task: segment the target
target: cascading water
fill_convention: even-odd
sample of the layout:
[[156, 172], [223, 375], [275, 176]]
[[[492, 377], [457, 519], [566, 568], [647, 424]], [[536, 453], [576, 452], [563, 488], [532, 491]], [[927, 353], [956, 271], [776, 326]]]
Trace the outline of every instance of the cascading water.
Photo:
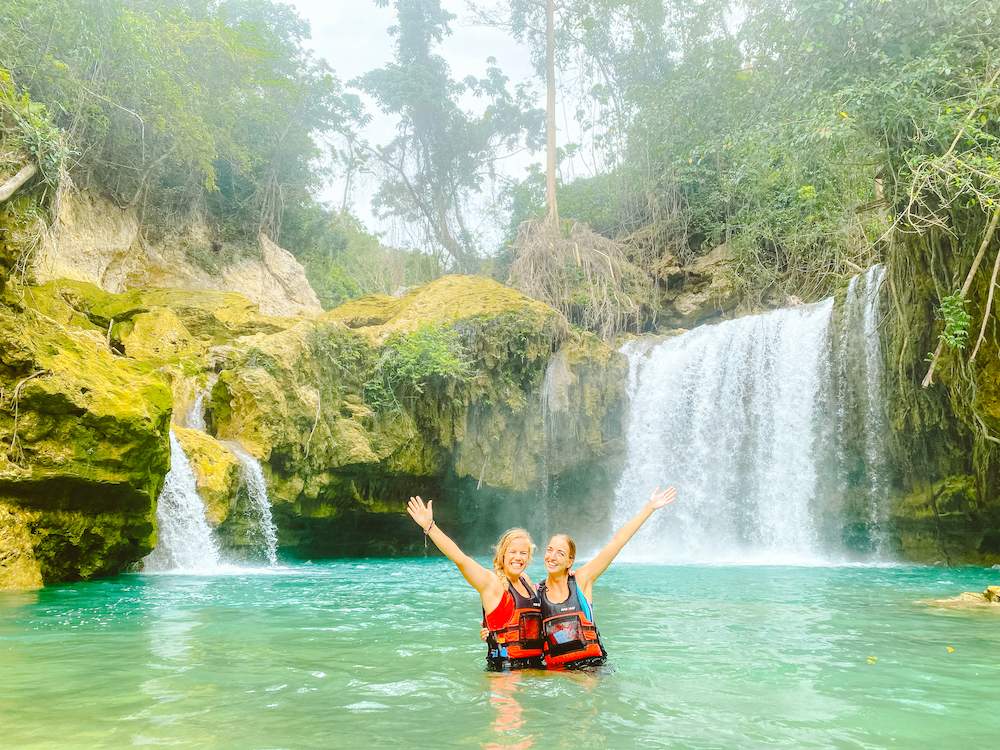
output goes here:
[[156, 517], [158, 536], [157, 546], [142, 562], [143, 570], [149, 572], [178, 571], [182, 572], [209, 573], [217, 571], [220, 565], [218, 545], [206, 521], [204, 505], [197, 492], [195, 477], [176, 435], [171, 429], [169, 437], [171, 449], [171, 466], [157, 504]]
[[204, 402], [207, 392], [203, 390], [200, 390], [185, 415], [185, 424], [188, 428], [198, 430], [202, 432], [207, 432], [207, 427], [204, 414], [205, 414]]
[[884, 552], [887, 541], [878, 528], [888, 517], [888, 496], [891, 483], [891, 470], [886, 445], [889, 428], [885, 410], [884, 371], [879, 328], [881, 321], [880, 302], [880, 288], [885, 272], [883, 266], [879, 265], [851, 279], [844, 305], [840, 334], [838, 378], [839, 388], [838, 430], [843, 472], [863, 495], [865, 512], [863, 518], [872, 530], [869, 535], [872, 548], [877, 552]]
[[540, 392], [540, 399], [544, 445], [540, 470], [541, 480], [539, 490], [539, 503], [542, 509], [543, 528], [548, 532], [548, 510], [550, 495], [557, 496], [559, 491], [558, 481], [560, 446], [561, 439], [565, 437], [569, 406], [567, 386], [573, 379], [564, 353], [558, 352], [550, 358], [545, 374]]
[[630, 359], [628, 393], [631, 405], [627, 464], [616, 491], [615, 526], [620, 526], [635, 514], [654, 487], [677, 486], [679, 500], [668, 511], [655, 514], [627, 549], [629, 557], [681, 562], [806, 562], [818, 559], [818, 534], [811, 505], [817, 484], [816, 422], [821, 385], [827, 379], [832, 299], [820, 303], [701, 327], [655, 346], [631, 341], [622, 350]]
[[266, 482], [259, 462], [239, 445], [235, 443], [227, 443], [228, 447], [241, 462], [242, 470], [242, 482], [241, 491], [245, 491], [246, 511], [250, 526], [248, 530], [248, 536], [265, 556], [269, 564], [273, 566], [277, 563], [277, 531], [273, 520], [270, 501], [267, 495]]

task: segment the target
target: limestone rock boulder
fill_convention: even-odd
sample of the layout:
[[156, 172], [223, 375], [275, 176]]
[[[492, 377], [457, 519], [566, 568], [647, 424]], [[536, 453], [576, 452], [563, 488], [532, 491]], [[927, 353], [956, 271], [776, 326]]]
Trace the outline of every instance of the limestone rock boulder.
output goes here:
[[116, 295], [131, 289], [165, 288], [210, 291], [236, 292], [244, 296], [266, 315], [292, 317], [323, 312], [321, 306], [306, 278], [304, 269], [293, 256], [263, 235], [247, 246], [224, 242], [217, 238], [200, 217], [192, 216], [179, 228], [165, 235], [154, 237], [141, 224], [134, 208], [121, 208], [111, 201], [91, 191], [68, 190], [61, 200], [59, 214], [53, 228], [47, 233], [34, 261], [34, 275], [38, 283], [60, 280], [73, 280], [89, 283]]
[[0, 503], [7, 512], [5, 526], [13, 544], [15, 567], [0, 571], [11, 586], [18, 580], [72, 580], [118, 571], [148, 552], [153, 547], [155, 502], [169, 465], [168, 427], [172, 404], [168, 385], [152, 366], [115, 356], [98, 330], [65, 327], [52, 317], [28, 307], [0, 309], [0, 378], [4, 387], [0, 421]]
[[964, 592], [953, 598], [926, 600], [924, 603], [952, 608], [979, 608], [984, 607], [993, 608], [1000, 607], [1000, 586], [989, 586], [982, 592]]
[[701, 323], [732, 314], [740, 303], [739, 295], [731, 279], [729, 271], [732, 260], [727, 245], [719, 245], [704, 255], [683, 266], [676, 265], [676, 260], [671, 257], [666, 268], [660, 269], [664, 277], [668, 279], [663, 301], [663, 314], [666, 327], [689, 329]]
[[[295, 513], [330, 518], [347, 509], [381, 512], [390, 509], [376, 494], [363, 490], [348, 474], [428, 477], [454, 473], [491, 486], [524, 491], [541, 480], [544, 474], [609, 453], [620, 443], [623, 408], [624, 358], [593, 337], [570, 333], [561, 314], [487, 278], [447, 276], [397, 298], [372, 295], [279, 332], [245, 337], [235, 343], [212, 391], [209, 428], [220, 440], [237, 440], [264, 462], [277, 501], [291, 503]], [[554, 387], [560, 414], [571, 427], [560, 439], [573, 449], [548, 467], [545, 455], [560, 449], [548, 442], [540, 408], [545, 375], [553, 349], [561, 349], [561, 381]], [[447, 345], [462, 353], [468, 369], [461, 375], [441, 375], [427, 357], [442, 356]], [[403, 512], [398, 497], [391, 510]]]

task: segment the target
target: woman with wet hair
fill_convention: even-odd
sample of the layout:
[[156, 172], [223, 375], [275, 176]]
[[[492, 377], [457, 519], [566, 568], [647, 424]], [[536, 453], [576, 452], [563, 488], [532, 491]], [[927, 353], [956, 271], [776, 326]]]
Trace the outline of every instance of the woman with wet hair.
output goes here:
[[488, 668], [497, 671], [528, 668], [542, 668], [542, 646], [540, 605], [537, 592], [525, 572], [535, 547], [527, 531], [518, 527], [505, 532], [496, 545], [492, 571], [488, 570], [467, 555], [438, 527], [433, 518], [432, 500], [425, 503], [419, 496], [409, 498], [407, 512], [444, 555], [454, 563], [470, 585], [480, 594], [484, 616], [484, 623], [489, 632], [486, 640], [489, 647], [487, 658]]
[[575, 571], [571, 571], [576, 555], [576, 545], [566, 534], [556, 534], [550, 540], [545, 553], [544, 560], [548, 578], [537, 586], [541, 606], [545, 664], [547, 668], [579, 668], [604, 664], [607, 655], [594, 620], [592, 587], [594, 583], [653, 512], [676, 500], [676, 491], [672, 486], [661, 493], [657, 486], [641, 511], [618, 531], [610, 542], [591, 560]]

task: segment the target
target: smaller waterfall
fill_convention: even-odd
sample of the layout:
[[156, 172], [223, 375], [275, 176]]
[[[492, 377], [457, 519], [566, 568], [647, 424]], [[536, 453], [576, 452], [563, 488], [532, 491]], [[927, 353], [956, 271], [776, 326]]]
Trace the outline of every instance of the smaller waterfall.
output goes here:
[[177, 571], [200, 573], [214, 572], [220, 565], [218, 545], [206, 521], [204, 505], [197, 492], [195, 477], [177, 437], [171, 429], [169, 436], [171, 451], [171, 466], [157, 503], [156, 518], [158, 533], [157, 547], [142, 561], [143, 570], [151, 572]]
[[251, 523], [250, 535], [267, 558], [268, 563], [273, 566], [277, 563], [277, 531], [272, 517], [271, 506], [267, 493], [266, 484], [260, 463], [237, 443], [231, 442], [226, 444], [242, 464], [242, 482], [241, 491], [245, 490], [246, 508], [248, 519]]
[[[840, 439], [843, 468], [849, 484], [861, 489], [865, 495], [866, 519], [871, 525], [883, 522], [888, 516], [888, 498], [891, 481], [890, 459], [886, 449], [886, 441], [890, 431], [885, 410], [884, 370], [879, 327], [881, 323], [880, 288], [885, 272], [884, 266], [878, 265], [851, 279], [844, 305], [839, 356]], [[885, 544], [876, 531], [871, 539], [876, 552]]]
[[207, 432], [207, 427], [205, 419], [205, 412], [204, 403], [207, 392], [204, 390], [199, 391], [184, 417], [185, 427], [203, 432]]

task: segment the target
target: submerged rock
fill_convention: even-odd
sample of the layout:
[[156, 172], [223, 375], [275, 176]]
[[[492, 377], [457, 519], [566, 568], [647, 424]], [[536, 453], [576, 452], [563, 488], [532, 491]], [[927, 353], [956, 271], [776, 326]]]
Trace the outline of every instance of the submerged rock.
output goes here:
[[1000, 608], [1000, 586], [989, 586], [982, 592], [964, 592], [953, 598], [927, 600], [923, 603], [953, 607], [995, 607]]

